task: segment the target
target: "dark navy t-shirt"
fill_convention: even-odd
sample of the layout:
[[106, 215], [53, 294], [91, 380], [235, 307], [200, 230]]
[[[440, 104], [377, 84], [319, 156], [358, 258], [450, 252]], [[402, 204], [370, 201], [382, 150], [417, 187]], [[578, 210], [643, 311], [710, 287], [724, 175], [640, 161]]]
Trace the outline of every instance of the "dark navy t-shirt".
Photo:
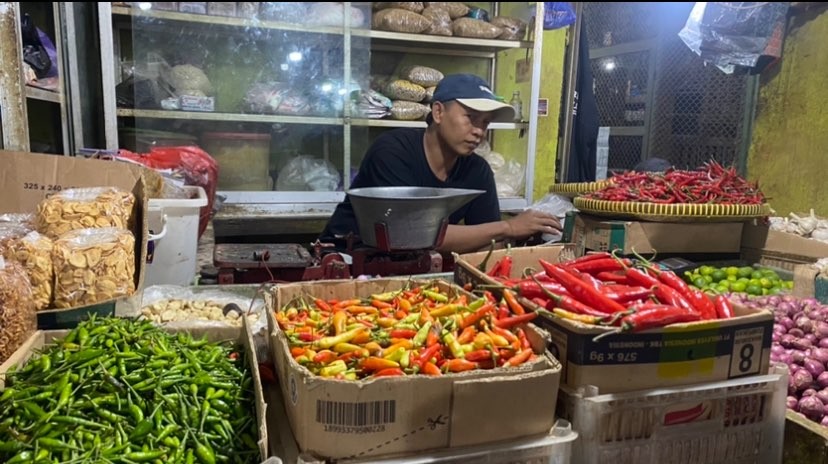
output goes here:
[[[378, 137], [367, 152], [351, 187], [356, 188], [391, 186], [412, 186], [421, 187], [475, 189], [486, 191], [450, 215], [450, 224], [457, 224], [462, 221], [467, 225], [481, 224], [500, 220], [500, 210], [493, 173], [488, 163], [477, 154], [459, 157], [445, 182], [439, 179], [434, 174], [428, 164], [423, 143], [424, 129], [396, 129], [387, 132]], [[357, 236], [359, 232], [353, 209], [347, 194], [345, 200], [337, 206], [320, 238], [321, 241], [344, 246], [344, 241], [333, 238], [338, 235], [347, 236], [351, 231]]]

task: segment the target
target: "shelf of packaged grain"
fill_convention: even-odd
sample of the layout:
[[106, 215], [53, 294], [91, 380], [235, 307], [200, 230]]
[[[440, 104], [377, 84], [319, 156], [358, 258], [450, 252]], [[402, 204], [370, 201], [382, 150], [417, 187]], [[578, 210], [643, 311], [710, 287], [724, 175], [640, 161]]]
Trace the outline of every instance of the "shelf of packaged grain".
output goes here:
[[[426, 124], [425, 121], [410, 121], [400, 120], [378, 119], [353, 119], [352, 124], [356, 126], [381, 127], [392, 128], [425, 128]], [[491, 130], [503, 130], [528, 129], [528, 123], [491, 123], [488, 128]]]
[[179, 23], [186, 23], [227, 26], [239, 28], [254, 28], [296, 32], [343, 35], [345, 30], [341, 27], [314, 26], [273, 21], [235, 17], [195, 14], [161, 10], [145, 10], [128, 7], [112, 6], [112, 12], [113, 16], [127, 16], [135, 18], [147, 18], [156, 20], [160, 22], [169, 21]]
[[120, 117], [128, 117], [158, 119], [180, 119], [206, 121], [258, 122], [269, 123], [303, 124], [324, 125], [341, 125], [345, 122], [342, 118], [307, 116], [293, 116], [258, 114], [250, 114], [207, 112], [179, 111], [119, 108], [116, 113]]
[[372, 39], [372, 43], [387, 44], [412, 44], [416, 43], [425, 46], [437, 47], [441, 49], [471, 49], [495, 51], [507, 49], [533, 48], [535, 42], [527, 41], [516, 41], [489, 39], [468, 38], [451, 36], [451, 37], [436, 35], [403, 33], [382, 31], [357, 29], [351, 31], [352, 35], [359, 37], [367, 37]]

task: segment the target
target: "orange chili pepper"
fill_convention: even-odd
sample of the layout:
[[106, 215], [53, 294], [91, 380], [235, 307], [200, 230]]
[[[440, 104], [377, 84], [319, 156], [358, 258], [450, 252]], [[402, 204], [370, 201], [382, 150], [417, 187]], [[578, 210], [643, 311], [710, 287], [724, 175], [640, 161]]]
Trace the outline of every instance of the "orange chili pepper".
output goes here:
[[517, 315], [521, 315], [526, 313], [522, 306], [517, 300], [516, 296], [512, 291], [508, 289], [503, 289], [503, 296], [512, 312]]
[[359, 299], [351, 299], [349, 300], [343, 300], [338, 302], [332, 306], [332, 309], [343, 309], [349, 306], [352, 306], [359, 305], [363, 302]]
[[378, 309], [371, 306], [361, 306], [353, 305], [345, 308], [346, 311], [352, 314], [378, 314]]
[[423, 374], [433, 376], [440, 376], [443, 374], [442, 373], [438, 367], [434, 364], [430, 362], [426, 362], [423, 366], [422, 371]]
[[474, 325], [482, 319], [488, 314], [494, 311], [494, 305], [490, 303], [485, 304], [473, 313], [466, 316], [462, 321], [461, 328], [466, 328]]
[[401, 310], [397, 310], [394, 315], [395, 318], [399, 320], [401, 320], [407, 317], [407, 313], [405, 311]]
[[419, 324], [422, 325], [426, 324], [428, 322], [433, 322], [433, 318], [430, 313], [427, 309], [422, 309], [420, 312]]
[[513, 342], [518, 341], [518, 337], [510, 331], [497, 326], [498, 325], [493, 325], [492, 330], [495, 333], [507, 339], [510, 343]]
[[367, 343], [372, 340], [371, 339], [371, 335], [369, 332], [365, 331], [355, 336], [351, 341], [353, 343], [359, 345]]
[[508, 360], [503, 366], [509, 367], [513, 367], [522, 364], [528, 360], [533, 353], [532, 349], [523, 349], [515, 355]]
[[363, 370], [370, 371], [377, 371], [389, 368], [399, 367], [399, 364], [397, 362], [389, 360], [382, 358], [372, 356], [365, 359], [361, 361], [360, 365]]
[[315, 298], [314, 301], [315, 305], [321, 310], [328, 312], [331, 312], [332, 308], [331, 307], [328, 303], [323, 300], [319, 298]]
[[451, 359], [446, 362], [444, 366], [445, 370], [449, 372], [462, 372], [477, 369], [477, 364], [473, 362], [463, 359]]
[[328, 364], [332, 362], [337, 359], [338, 355], [332, 351], [328, 350], [322, 350], [317, 353], [313, 360], [314, 363], [323, 364]]
[[402, 310], [406, 312], [410, 312], [411, 308], [412, 305], [410, 301], [406, 299], [398, 298], [397, 301], [397, 306]]
[[346, 327], [348, 316], [347, 312], [340, 310], [335, 312], [332, 318], [332, 322], [336, 336], [346, 331]]
[[395, 351], [401, 347], [407, 350], [409, 350], [413, 348], [412, 340], [404, 339], [399, 340], [395, 341], [390, 345], [383, 350], [383, 354], [391, 353]]
[[390, 368], [384, 369], [374, 374], [374, 377], [382, 377], [399, 376], [403, 376], [406, 374], [398, 367], [396, 368]]
[[368, 350], [371, 355], [376, 355], [380, 353], [381, 353], [382, 349], [380, 345], [377, 343], [372, 341], [365, 344], [364, 348]]
[[385, 318], [380, 318], [376, 320], [377, 324], [378, 325], [383, 328], [388, 328], [393, 326], [397, 324], [398, 323], [397, 319], [384, 317]]
[[463, 344], [467, 344], [473, 342], [474, 338], [477, 333], [476, 329], [473, 327], [466, 327], [461, 334], [457, 338], [458, 343]]
[[392, 308], [393, 306], [392, 304], [375, 299], [371, 301], [371, 306], [372, 306], [378, 309]]
[[307, 350], [307, 348], [299, 347], [294, 347], [292, 348], [291, 349], [291, 354], [293, 358], [296, 358], [303, 355]]
[[426, 347], [431, 347], [439, 342], [439, 328], [432, 326], [428, 333], [426, 340]]

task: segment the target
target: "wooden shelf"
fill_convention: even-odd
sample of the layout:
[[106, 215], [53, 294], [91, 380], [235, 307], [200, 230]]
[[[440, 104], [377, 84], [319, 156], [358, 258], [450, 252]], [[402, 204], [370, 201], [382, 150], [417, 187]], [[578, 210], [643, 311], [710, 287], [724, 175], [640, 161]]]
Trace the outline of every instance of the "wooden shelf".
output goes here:
[[535, 43], [526, 41], [513, 41], [456, 37], [421, 34], [400, 33], [371, 30], [354, 29], [350, 32], [357, 37], [368, 37], [373, 41], [389, 43], [400, 42], [414, 43], [424, 45], [436, 46], [444, 49], [449, 48], [496, 50], [527, 48], [532, 48]]
[[[425, 128], [426, 124], [425, 121], [408, 121], [381, 119], [353, 119], [353, 125], [356, 126], [381, 127], [394, 128]], [[492, 123], [488, 126], [490, 130], [505, 130], [528, 129], [528, 123]]]
[[167, 21], [184, 22], [211, 25], [218, 25], [242, 28], [253, 28], [277, 30], [294, 32], [344, 35], [344, 29], [340, 27], [330, 27], [306, 25], [254, 19], [232, 17], [203, 15], [161, 10], [142, 10], [129, 7], [112, 6], [112, 15], [129, 16], [136, 18], [150, 18]]
[[119, 108], [116, 114], [121, 117], [129, 117], [153, 119], [182, 119], [204, 121], [252, 122], [299, 124], [324, 125], [343, 125], [345, 121], [341, 118], [327, 117], [250, 114], [180, 111], [137, 109]]
[[35, 100], [50, 102], [58, 104], [62, 103], [62, 98], [60, 93], [26, 85], [26, 97]]

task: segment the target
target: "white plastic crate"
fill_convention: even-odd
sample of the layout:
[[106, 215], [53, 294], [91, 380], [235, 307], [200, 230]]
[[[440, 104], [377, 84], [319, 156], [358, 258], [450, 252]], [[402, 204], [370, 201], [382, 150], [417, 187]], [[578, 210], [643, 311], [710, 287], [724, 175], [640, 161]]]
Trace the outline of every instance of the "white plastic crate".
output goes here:
[[[568, 421], [559, 419], [548, 435], [538, 438], [529, 438], [482, 446], [450, 449], [433, 452], [427, 452], [396, 458], [359, 460], [361, 461], [339, 461], [351, 463], [398, 464], [449, 463], [478, 464], [566, 464], [579, 461], [571, 461], [572, 447], [578, 436]], [[507, 423], [502, 427], [508, 427]]]
[[600, 395], [595, 387], [580, 388], [577, 392], [562, 385], [559, 394], [558, 414], [570, 421], [580, 437], [573, 449], [573, 462], [595, 464], [775, 464], [782, 462], [788, 372], [786, 367], [774, 365], [768, 375], [677, 388], [657, 389], [617, 394]]

